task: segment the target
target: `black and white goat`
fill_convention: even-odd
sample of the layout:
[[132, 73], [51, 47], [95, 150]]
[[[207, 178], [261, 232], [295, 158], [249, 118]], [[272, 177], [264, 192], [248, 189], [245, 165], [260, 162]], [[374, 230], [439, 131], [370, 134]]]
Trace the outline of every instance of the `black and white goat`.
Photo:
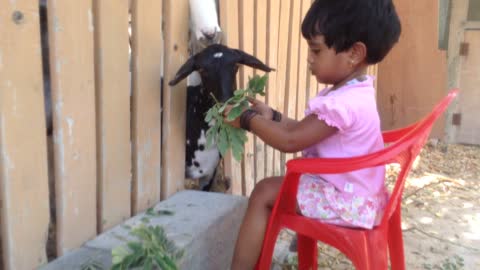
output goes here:
[[209, 127], [204, 120], [207, 111], [213, 106], [215, 102], [211, 95], [212, 93], [219, 101], [224, 102], [233, 96], [235, 88], [235, 79], [240, 64], [245, 65], [268, 72], [273, 70], [255, 57], [237, 49], [232, 49], [220, 44], [212, 44], [202, 51], [189, 58], [182, 66], [177, 73], [174, 79], [169, 82], [170, 85], [175, 85], [189, 75], [196, 71], [200, 74], [197, 78], [192, 76], [191, 80], [201, 80], [202, 84], [194, 86], [187, 84], [187, 112], [186, 135], [187, 139], [186, 150], [186, 178], [200, 179], [200, 187], [204, 190], [209, 190], [212, 184], [216, 169], [220, 160], [220, 154], [215, 144], [208, 149], [206, 145], [206, 133]]

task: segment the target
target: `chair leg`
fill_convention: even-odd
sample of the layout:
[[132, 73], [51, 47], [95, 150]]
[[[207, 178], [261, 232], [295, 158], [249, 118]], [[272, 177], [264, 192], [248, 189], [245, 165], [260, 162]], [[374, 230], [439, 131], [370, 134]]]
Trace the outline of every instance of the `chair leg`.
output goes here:
[[401, 227], [401, 216], [400, 205], [397, 210], [393, 214], [389, 222], [388, 243], [391, 265], [391, 270], [404, 270], [406, 269], [404, 253], [403, 240], [402, 232]]
[[297, 234], [298, 242], [297, 241], [298, 253], [298, 270], [317, 270], [317, 241], [309, 237], [299, 234]]
[[272, 258], [277, 237], [280, 231], [280, 226], [275, 225], [271, 225], [273, 226], [265, 233], [265, 236], [262, 247], [262, 250], [254, 270], [266, 270], [270, 269], [271, 265]]

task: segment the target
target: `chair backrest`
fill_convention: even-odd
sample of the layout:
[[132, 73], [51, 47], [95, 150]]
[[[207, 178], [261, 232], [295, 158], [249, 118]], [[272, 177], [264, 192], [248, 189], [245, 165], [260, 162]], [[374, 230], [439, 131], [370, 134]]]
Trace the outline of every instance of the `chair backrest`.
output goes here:
[[[384, 138], [386, 142], [391, 144], [384, 149], [383, 151], [394, 153], [389, 163], [395, 163], [399, 164], [401, 168], [394, 187], [383, 216], [382, 223], [388, 222], [393, 213], [400, 203], [406, 179], [415, 159], [418, 155], [425, 144], [430, 134], [432, 128], [437, 119], [441, 116], [448, 106], [457, 95], [459, 90], [453, 90], [435, 106], [431, 113], [421, 120], [410, 126], [399, 131], [384, 132]], [[392, 142], [393, 137], [400, 137], [397, 141]]]

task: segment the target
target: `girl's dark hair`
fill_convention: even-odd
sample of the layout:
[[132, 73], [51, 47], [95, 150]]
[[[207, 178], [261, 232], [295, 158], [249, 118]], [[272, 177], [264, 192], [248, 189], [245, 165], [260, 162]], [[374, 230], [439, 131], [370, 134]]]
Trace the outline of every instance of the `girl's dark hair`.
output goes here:
[[326, 44], [329, 48], [333, 47], [337, 53], [345, 51], [352, 47], [355, 42], [363, 42], [367, 48], [367, 63], [371, 64], [380, 63], [398, 40], [401, 32], [401, 24], [392, 0], [315, 0], [305, 17], [302, 24], [302, 34], [306, 39], [310, 39], [317, 35], [323, 35], [325, 39]]

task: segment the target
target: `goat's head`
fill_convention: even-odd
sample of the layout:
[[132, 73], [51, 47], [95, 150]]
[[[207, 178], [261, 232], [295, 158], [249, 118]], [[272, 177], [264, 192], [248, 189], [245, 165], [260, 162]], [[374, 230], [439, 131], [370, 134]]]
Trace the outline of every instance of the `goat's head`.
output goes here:
[[235, 49], [231, 49], [223, 45], [217, 44], [213, 44], [193, 56], [180, 68], [175, 77], [168, 85], [173, 86], [185, 78], [191, 73], [195, 71], [199, 71], [204, 88], [209, 92], [213, 93], [219, 101], [224, 102], [234, 95], [235, 79], [239, 64], [245, 65], [268, 72], [274, 70], [266, 65], [256, 58], [242, 51]]

